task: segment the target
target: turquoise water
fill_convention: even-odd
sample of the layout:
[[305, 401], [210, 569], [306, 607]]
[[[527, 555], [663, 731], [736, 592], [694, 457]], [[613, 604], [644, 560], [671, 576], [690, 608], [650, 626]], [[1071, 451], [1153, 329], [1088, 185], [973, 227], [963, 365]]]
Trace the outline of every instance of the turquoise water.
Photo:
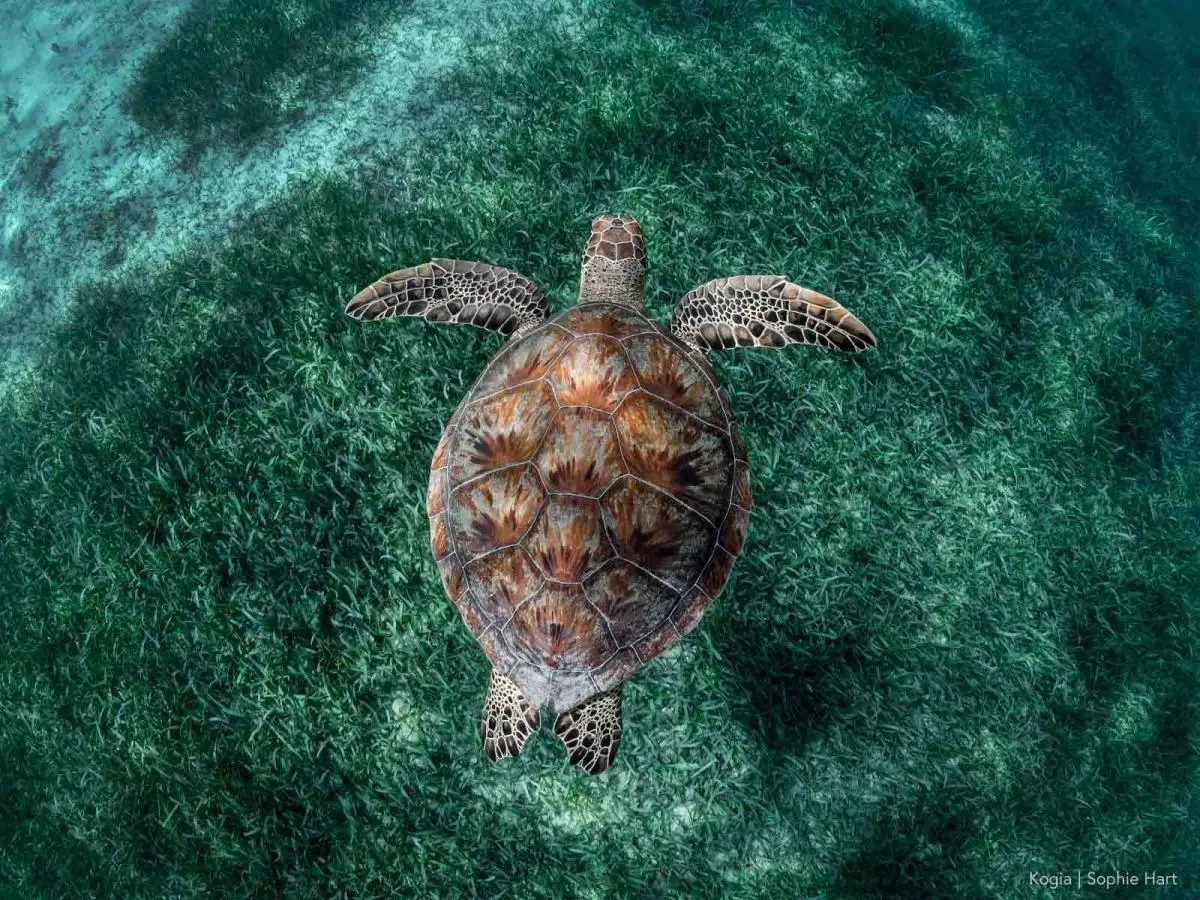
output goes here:
[[[0, 36], [0, 81], [3, 85], [4, 127], [0, 153], [0, 247], [0, 314], [5, 322], [3, 354], [8, 373], [27, 366], [30, 346], [67, 314], [75, 288], [93, 279], [154, 270], [198, 239], [219, 243], [245, 216], [270, 204], [301, 179], [345, 171], [404, 148], [415, 123], [437, 117], [426, 102], [421, 116], [414, 115], [421, 96], [489, 30], [518, 15], [500, 5], [436, 2], [410, 3], [328, 2], [277, 8], [252, 4], [172, 2], [134, 4], [6, 2], [0, 11], [6, 26]], [[213, 79], [223, 41], [233, 40], [239, 29], [260, 28], [280, 43], [278, 53], [224, 84]], [[196, 41], [195, 31], [223, 14], [229, 34], [199, 38], [193, 69], [181, 62], [166, 91], [153, 66], [180, 62], [178, 44]], [[193, 92], [212, 101], [187, 114]]]

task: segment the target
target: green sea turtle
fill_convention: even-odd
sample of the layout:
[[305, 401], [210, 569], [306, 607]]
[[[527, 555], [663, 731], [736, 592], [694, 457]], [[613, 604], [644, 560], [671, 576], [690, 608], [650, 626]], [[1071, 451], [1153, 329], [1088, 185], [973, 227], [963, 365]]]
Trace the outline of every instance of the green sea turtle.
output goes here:
[[594, 775], [611, 766], [621, 735], [620, 703], [623, 681], [694, 627], [726, 581], [746, 534], [751, 498], [748, 466], [728, 402], [704, 356], [712, 349], [813, 343], [839, 351], [861, 352], [876, 343], [868, 328], [834, 300], [771, 274], [711, 280], [682, 297], [667, 329], [648, 316], [642, 304], [647, 261], [640, 224], [628, 215], [596, 218], [583, 257], [578, 303], [551, 317], [541, 287], [520, 274], [484, 263], [441, 259], [391, 273], [352, 297], [345, 311], [359, 321], [418, 315], [432, 322], [467, 323], [509, 336], [451, 417], [433, 456], [427, 499], [432, 551], [446, 590], [492, 666], [479, 730], [489, 760], [518, 755], [539, 724], [539, 708], [549, 706], [557, 715], [554, 725], [572, 764]]

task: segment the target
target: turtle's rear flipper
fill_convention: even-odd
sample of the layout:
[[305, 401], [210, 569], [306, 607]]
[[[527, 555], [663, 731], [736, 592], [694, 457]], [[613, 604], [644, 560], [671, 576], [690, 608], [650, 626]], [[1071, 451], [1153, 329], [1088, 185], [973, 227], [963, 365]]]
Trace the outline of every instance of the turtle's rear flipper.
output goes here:
[[779, 347], [789, 344], [816, 344], [834, 350], [856, 352], [875, 346], [875, 338], [864, 324], [836, 301], [819, 293], [798, 286], [777, 275], [743, 275], [710, 281], [687, 293], [679, 302], [672, 317], [672, 333], [692, 347], [702, 352], [741, 346], [760, 346]]
[[543, 290], [531, 280], [513, 271], [484, 263], [438, 258], [422, 265], [392, 272], [356, 294], [347, 304], [346, 313], [357, 320], [371, 320], [402, 316], [420, 316], [429, 321], [468, 324], [504, 334], [525, 333], [541, 324], [548, 313]]
[[558, 714], [554, 726], [554, 732], [565, 744], [570, 763], [590, 774], [597, 775], [607, 770], [615, 758], [622, 733], [620, 704], [622, 686], [618, 686], [612, 690], [596, 695], [570, 711]]
[[480, 729], [485, 755], [492, 762], [506, 757], [519, 755], [529, 737], [536, 731], [539, 725], [539, 712], [528, 700], [513, 681], [498, 673], [493, 668], [488, 694], [483, 708]]

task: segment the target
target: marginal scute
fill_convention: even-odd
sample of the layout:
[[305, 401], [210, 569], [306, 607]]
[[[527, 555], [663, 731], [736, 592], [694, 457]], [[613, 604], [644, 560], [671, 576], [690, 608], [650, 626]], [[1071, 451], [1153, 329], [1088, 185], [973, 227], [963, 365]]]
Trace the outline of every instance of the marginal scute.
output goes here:
[[543, 506], [525, 544], [534, 563], [548, 578], [565, 582], [578, 582], [612, 556], [612, 550], [603, 532], [599, 508], [596, 501], [580, 497], [560, 495], [551, 495]]
[[446, 525], [446, 515], [439, 514], [430, 519], [431, 541], [431, 549], [434, 560], [440, 560], [449, 553], [451, 549], [448, 529]]
[[675, 643], [680, 636], [669, 618], [679, 606], [678, 602], [669, 613], [668, 620], [657, 629], [632, 646], [643, 662], [648, 662], [659, 655]]
[[608, 618], [613, 636], [621, 647], [631, 645], [665, 623], [669, 614], [680, 598], [678, 593], [623, 559], [612, 559], [583, 583], [587, 598]]
[[463, 567], [455, 554], [449, 554], [436, 562], [445, 590], [459, 612], [464, 622], [474, 635], [478, 635], [492, 623], [483, 616], [473, 601]]
[[494, 668], [502, 673], [506, 672], [518, 663], [519, 657], [498, 627], [491, 626], [475, 633], [478, 642]]
[[443, 469], [435, 468], [431, 470], [427, 491], [426, 504], [426, 509], [428, 517], [435, 517], [443, 512], [445, 504], [445, 473]]
[[625, 648], [618, 651], [602, 664], [597, 670], [592, 673], [592, 678], [598, 692], [608, 690], [625, 681], [641, 664], [635, 651], [631, 648]]
[[529, 334], [504, 347], [488, 365], [472, 389], [472, 394], [481, 397], [541, 378], [549, 371], [550, 367], [572, 339], [571, 333], [553, 324], [546, 324]]
[[702, 570], [715, 540], [715, 530], [698, 515], [652, 486], [626, 476], [620, 480], [600, 500], [605, 529], [618, 555], [654, 573], [678, 592], [689, 587]]
[[703, 369], [707, 364], [690, 356], [686, 351], [679, 348], [664, 334], [647, 334], [628, 338], [623, 343], [642, 387], [649, 393], [679, 407], [720, 428], [726, 428], [727, 417], [713, 389], [715, 383]]
[[459, 612], [464, 623], [474, 635], [478, 635], [485, 629], [489, 627], [488, 621], [483, 618], [468, 595], [454, 604]]
[[544, 581], [524, 549], [520, 545], [503, 549], [471, 561], [466, 566], [466, 575], [476, 604], [489, 620], [499, 625], [507, 622], [515, 609], [542, 588]]
[[735, 556], [740, 552], [748, 528], [749, 512], [745, 509], [736, 505], [731, 505], [728, 511], [719, 536], [719, 544]]
[[687, 593], [675, 611], [672, 615], [672, 623], [680, 636], [685, 635], [697, 625], [714, 598], [700, 587], [696, 587]]
[[562, 673], [530, 661], [528, 653], [523, 651], [518, 654], [514, 654], [515, 664], [507, 676], [517, 684], [530, 703], [540, 707], [559, 694], [561, 689]]
[[610, 413], [629, 392], [639, 387], [636, 375], [619, 342], [604, 334], [591, 334], [577, 339], [557, 360], [547, 375], [560, 405], [583, 405]]
[[446, 592], [460, 609], [466, 600], [465, 594], [468, 586], [463, 567], [456, 554], [450, 554], [437, 561], [437, 566]]
[[557, 713], [572, 709], [593, 695], [596, 689], [589, 673], [585, 671], [554, 669], [531, 661], [523, 654], [518, 660], [509, 677], [519, 684], [526, 697], [537, 706], [550, 705]]
[[435, 471], [443, 468], [446, 463], [453, 434], [454, 426], [448, 424], [443, 433], [435, 450], [431, 463], [431, 470]]
[[735, 488], [733, 498], [733, 502], [744, 509], [749, 510], [753, 508], [752, 494], [750, 481], [749, 468], [744, 459], [738, 459], [735, 466]]
[[735, 460], [740, 461], [743, 465], [746, 460], [746, 455], [743, 443], [739, 432], [736, 426], [731, 422], [729, 434]]
[[698, 584], [709, 598], [716, 598], [720, 593], [731, 572], [735, 559], [734, 555], [717, 545], [713, 550], [711, 558], [704, 570]]
[[536, 474], [530, 464], [508, 468], [482, 476], [454, 489], [448, 511], [450, 532], [456, 546], [469, 560], [521, 540], [532, 524], [545, 495]]
[[579, 305], [555, 317], [552, 321], [578, 335], [599, 333], [618, 338], [622, 338], [643, 332], [656, 330], [656, 324], [643, 314], [629, 307], [604, 303]]
[[719, 522], [728, 499], [733, 459], [732, 446], [726, 433], [709, 426], [648, 394], [640, 392], [630, 396], [614, 415], [624, 457], [630, 473], [659, 486], [713, 522]]
[[566, 408], [561, 411], [550, 427], [534, 461], [548, 490], [552, 491], [597, 497], [618, 477], [626, 472], [619, 444], [609, 416], [599, 411], [577, 408]]
[[458, 427], [457, 446], [450, 463], [451, 474], [455, 483], [460, 483], [477, 475], [530, 459], [557, 411], [551, 388], [545, 381], [537, 381], [504, 392], [472, 404], [464, 411]]

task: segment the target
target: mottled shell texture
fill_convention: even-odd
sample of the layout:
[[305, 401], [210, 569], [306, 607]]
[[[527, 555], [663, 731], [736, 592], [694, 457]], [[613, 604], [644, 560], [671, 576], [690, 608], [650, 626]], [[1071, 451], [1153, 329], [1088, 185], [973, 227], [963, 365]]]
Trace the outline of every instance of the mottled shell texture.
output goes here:
[[447, 426], [434, 457], [428, 494], [432, 547], [447, 591], [495, 668], [512, 678], [534, 704], [564, 711], [616, 685], [691, 629], [723, 586], [744, 538], [751, 501], [747, 466], [729, 408], [707, 364], [646, 315], [627, 306], [590, 302], [569, 310], [503, 348], [485, 370]]

